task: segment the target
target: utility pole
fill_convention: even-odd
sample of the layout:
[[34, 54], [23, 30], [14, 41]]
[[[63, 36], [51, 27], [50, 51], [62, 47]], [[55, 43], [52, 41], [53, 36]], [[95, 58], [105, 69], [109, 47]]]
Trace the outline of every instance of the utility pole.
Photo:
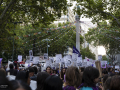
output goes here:
[[[80, 33], [79, 35], [80, 31], [80, 16], [78, 15], [75, 16], [76, 24], [76, 47], [80, 53]], [[77, 9], [81, 7], [77, 6]]]

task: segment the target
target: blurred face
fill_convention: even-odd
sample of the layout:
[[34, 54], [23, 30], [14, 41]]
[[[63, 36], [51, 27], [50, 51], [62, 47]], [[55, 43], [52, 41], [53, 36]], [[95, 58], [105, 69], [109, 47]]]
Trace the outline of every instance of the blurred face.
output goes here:
[[51, 73], [53, 73], [53, 70], [51, 68]]
[[99, 81], [99, 78], [97, 78], [93, 81], [96, 83], [100, 82]]
[[48, 72], [46, 73], [50, 73], [51, 69], [48, 67], [46, 71]]
[[34, 72], [30, 72], [29, 75], [29, 77], [32, 77], [34, 74]]
[[65, 71], [67, 70], [63, 69], [63, 73], [67, 72]]

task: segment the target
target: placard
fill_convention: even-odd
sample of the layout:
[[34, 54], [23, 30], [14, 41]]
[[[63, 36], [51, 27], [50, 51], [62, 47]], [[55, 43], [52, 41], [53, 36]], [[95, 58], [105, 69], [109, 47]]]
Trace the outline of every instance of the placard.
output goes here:
[[56, 54], [56, 63], [61, 63], [62, 59], [62, 54]]
[[44, 53], [44, 59], [47, 60], [48, 60], [48, 54], [46, 53]]
[[102, 55], [98, 55], [98, 60], [101, 61], [102, 59]]
[[82, 57], [77, 57], [77, 61], [76, 66], [78, 67], [82, 67]]
[[78, 54], [74, 53], [72, 53], [72, 62], [76, 62], [77, 60]]
[[101, 68], [106, 68], [106, 63], [107, 65], [106, 61], [101, 61]]
[[40, 56], [40, 60], [39, 58], [40, 62], [42, 60], [44, 60], [44, 56]]
[[22, 55], [18, 55], [18, 62], [22, 62]]
[[52, 63], [54, 63], [54, 58], [51, 57], [50, 59], [49, 57], [49, 61]]
[[117, 64], [115, 67], [115, 72], [120, 72], [118, 71], [119, 67]]
[[39, 60], [40, 60], [39, 56], [34, 56], [33, 59], [33, 64], [39, 64]]
[[29, 56], [33, 56], [33, 51], [31, 50], [29, 50]]
[[72, 59], [70, 55], [66, 55], [68, 56], [64, 57], [65, 65], [65, 67], [68, 67], [72, 65], [72, 60], [71, 62]]

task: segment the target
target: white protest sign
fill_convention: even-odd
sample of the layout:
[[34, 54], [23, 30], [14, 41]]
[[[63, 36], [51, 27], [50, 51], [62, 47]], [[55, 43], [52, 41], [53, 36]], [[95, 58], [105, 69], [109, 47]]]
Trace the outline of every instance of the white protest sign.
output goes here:
[[72, 62], [76, 62], [77, 60], [78, 54], [74, 53], [72, 53]]
[[22, 62], [22, 55], [18, 55], [18, 62]]
[[82, 62], [82, 67], [87, 67], [87, 62]]
[[44, 53], [44, 59], [47, 60], [48, 60], [48, 54], [46, 53]]
[[51, 63], [54, 63], [54, 58], [52, 57], [50, 57], [49, 60]]
[[78, 67], [82, 67], [82, 57], [77, 57], [77, 61], [76, 66]]
[[100, 60], [102, 60], [102, 55], [98, 55], [98, 60], [102, 61]]
[[71, 66], [72, 62], [71, 61], [72, 59], [70, 55], [66, 55], [68, 56], [64, 57], [65, 65], [65, 67]]
[[44, 56], [40, 56], [40, 60], [44, 60]]
[[56, 54], [56, 63], [60, 63], [62, 59], [62, 54]]
[[92, 62], [89, 62], [88, 60], [87, 65], [88, 66], [92, 66]]
[[33, 56], [29, 56], [30, 58], [30, 62], [33, 62]]
[[31, 50], [29, 50], [29, 56], [33, 56], [33, 51]]
[[40, 59], [39, 56], [34, 56], [33, 59], [33, 64], [38, 64]]
[[59, 63], [56, 63], [54, 64], [55, 68], [59, 68]]
[[117, 64], [115, 67], [115, 72], [120, 72], [118, 71], [119, 67]]
[[106, 63], [107, 65], [106, 61], [101, 61], [101, 68], [106, 68]]

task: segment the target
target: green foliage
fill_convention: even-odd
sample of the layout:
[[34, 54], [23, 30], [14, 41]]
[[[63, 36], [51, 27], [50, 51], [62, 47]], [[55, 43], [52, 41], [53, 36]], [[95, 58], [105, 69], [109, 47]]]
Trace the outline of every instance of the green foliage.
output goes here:
[[92, 51], [88, 48], [90, 47], [85, 47], [87, 48], [81, 48], [81, 54], [83, 59], [85, 59], [85, 57], [90, 58], [94, 60], [95, 60], [95, 54], [91, 52]]
[[105, 54], [104, 56], [103, 54], [102, 59], [103, 60], [108, 60], [108, 59]]

